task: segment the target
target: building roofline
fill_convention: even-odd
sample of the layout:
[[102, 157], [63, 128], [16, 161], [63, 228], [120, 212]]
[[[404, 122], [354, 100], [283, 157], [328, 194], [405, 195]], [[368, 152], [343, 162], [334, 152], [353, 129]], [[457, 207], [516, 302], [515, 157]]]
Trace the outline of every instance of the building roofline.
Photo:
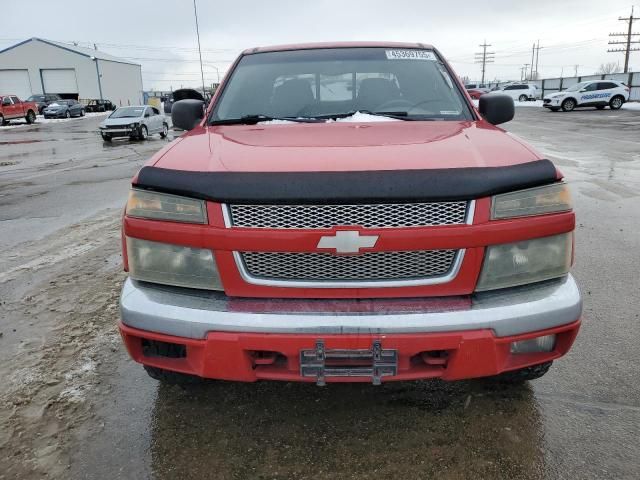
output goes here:
[[[39, 41], [50, 46], [56, 47], [87, 58], [91, 58], [92, 56], [88, 54], [63, 45], [58, 44], [48, 40], [37, 37], [32, 37], [30, 38], [1, 50], [0, 49], [0, 54], [33, 41]], [[96, 56], [97, 59], [103, 61], [108, 61], [112, 62], [138, 66], [141, 67], [141, 65], [137, 63], [120, 60], [116, 60], [104, 58], [100, 58]]]

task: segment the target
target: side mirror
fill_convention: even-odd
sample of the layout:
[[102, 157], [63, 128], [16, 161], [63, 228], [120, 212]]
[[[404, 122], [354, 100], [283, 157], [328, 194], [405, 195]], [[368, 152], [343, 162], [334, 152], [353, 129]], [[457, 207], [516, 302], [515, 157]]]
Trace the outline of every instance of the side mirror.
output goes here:
[[515, 114], [514, 100], [510, 96], [503, 94], [493, 94], [491, 95], [484, 95], [479, 98], [479, 110], [483, 117], [490, 123], [494, 125], [505, 123], [513, 119]]
[[204, 118], [204, 108], [205, 104], [203, 100], [188, 99], [175, 102], [172, 106], [171, 115], [173, 125], [178, 128], [187, 131], [192, 129]]

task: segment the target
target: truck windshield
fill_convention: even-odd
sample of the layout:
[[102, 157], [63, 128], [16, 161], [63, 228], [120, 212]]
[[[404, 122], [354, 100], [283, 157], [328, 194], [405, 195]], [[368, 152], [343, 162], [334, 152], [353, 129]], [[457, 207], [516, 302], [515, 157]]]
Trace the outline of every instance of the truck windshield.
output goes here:
[[233, 123], [233, 119], [254, 118], [310, 118], [329, 119], [347, 116], [357, 111], [391, 115], [395, 118], [410, 120], [465, 120], [473, 117], [457, 85], [452, 79], [444, 65], [433, 51], [420, 49], [366, 48], [332, 48], [269, 52], [245, 55], [235, 68], [209, 120], [213, 123]]

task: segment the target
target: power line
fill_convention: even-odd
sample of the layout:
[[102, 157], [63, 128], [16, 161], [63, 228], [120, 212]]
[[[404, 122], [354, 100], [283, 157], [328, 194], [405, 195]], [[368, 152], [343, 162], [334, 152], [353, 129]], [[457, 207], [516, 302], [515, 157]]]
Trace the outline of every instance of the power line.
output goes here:
[[487, 63], [494, 63], [494, 58], [495, 52], [487, 52], [487, 47], [493, 46], [491, 44], [487, 44], [485, 39], [483, 44], [479, 45], [484, 51], [475, 54], [475, 63], [482, 63], [482, 77], [481, 84], [484, 84], [485, 80], [485, 76], [486, 66]]
[[622, 41], [609, 41], [608, 45], [625, 45], [625, 48], [608, 49], [607, 52], [621, 52], [625, 53], [624, 73], [628, 73], [629, 56], [631, 51], [640, 51], [640, 48], [634, 47], [633, 49], [630, 44], [636, 44], [640, 43], [640, 40], [636, 41], [632, 41], [632, 36], [640, 35], [640, 33], [633, 33], [632, 30], [634, 20], [640, 20], [640, 17], [634, 17], [634, 7], [632, 6], [630, 17], [619, 17], [618, 21], [624, 21], [628, 23], [628, 29], [627, 33], [610, 33], [609, 37], [627, 37]]

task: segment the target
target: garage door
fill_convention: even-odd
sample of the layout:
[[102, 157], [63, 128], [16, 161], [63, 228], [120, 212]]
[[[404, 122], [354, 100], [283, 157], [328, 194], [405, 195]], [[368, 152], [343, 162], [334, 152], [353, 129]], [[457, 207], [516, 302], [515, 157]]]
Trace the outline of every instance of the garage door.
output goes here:
[[42, 69], [41, 72], [44, 89], [45, 93], [54, 94], [78, 94], [78, 89], [75, 69]]
[[0, 94], [6, 95], [7, 94], [15, 94], [21, 99], [26, 99], [31, 96], [32, 92], [29, 76], [27, 70], [17, 70], [0, 70]]

